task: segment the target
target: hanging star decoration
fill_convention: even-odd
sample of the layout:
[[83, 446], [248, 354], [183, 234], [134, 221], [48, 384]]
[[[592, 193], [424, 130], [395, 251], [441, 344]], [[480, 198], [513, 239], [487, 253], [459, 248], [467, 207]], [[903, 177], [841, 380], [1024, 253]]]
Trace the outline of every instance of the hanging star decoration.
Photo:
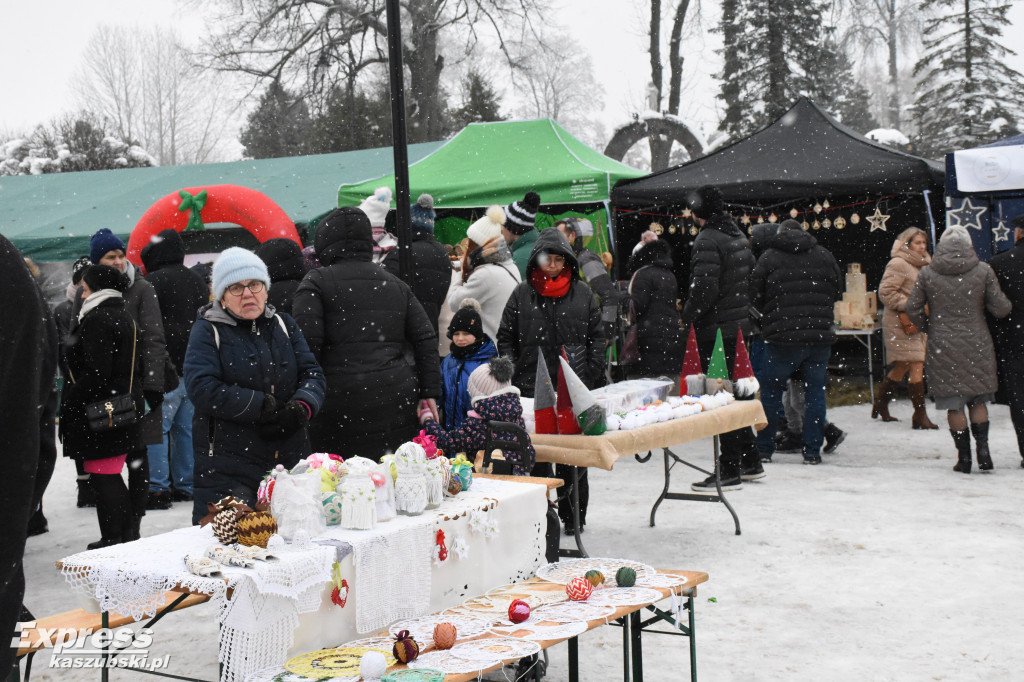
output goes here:
[[767, 220], [771, 223], [775, 223], [779, 220], [776, 214], [772, 213]]
[[992, 230], [994, 237], [997, 242], [1002, 241], [1010, 241], [1010, 229], [1006, 224], [1004, 219], [1000, 218], [996, 227]]
[[870, 232], [873, 232], [877, 230], [886, 231], [886, 222], [890, 219], [891, 215], [886, 215], [881, 213], [880, 208], [876, 206], [875, 213], [867, 218], [871, 225]]
[[690, 218], [692, 215], [692, 211], [688, 208], [684, 208], [681, 214], [681, 217], [686, 218]]
[[959, 207], [955, 209], [947, 211], [950, 222], [950, 226], [961, 226], [978, 230], [982, 230], [981, 217], [988, 210], [988, 206], [975, 206], [971, 197], [964, 198]]
[[740, 219], [740, 223], [744, 225], [749, 225], [751, 224], [751, 220], [749, 215], [748, 214], [744, 214]]

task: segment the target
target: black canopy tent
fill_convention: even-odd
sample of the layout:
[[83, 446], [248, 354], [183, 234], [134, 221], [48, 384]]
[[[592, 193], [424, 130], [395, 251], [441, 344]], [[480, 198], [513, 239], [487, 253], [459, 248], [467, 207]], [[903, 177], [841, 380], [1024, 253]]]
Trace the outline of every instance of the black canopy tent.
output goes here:
[[[696, 232], [685, 208], [687, 195], [704, 185], [714, 185], [721, 189], [730, 211], [748, 232], [759, 219], [767, 222], [773, 214], [780, 223], [795, 210], [797, 219], [834, 253], [839, 263], [861, 262], [871, 289], [878, 285], [896, 235], [908, 226], [916, 226], [929, 231], [933, 220], [941, 219], [943, 207], [944, 169], [940, 164], [875, 143], [833, 119], [810, 100], [803, 98], [779, 119], [762, 130], [699, 159], [637, 179], [619, 181], [611, 192], [620, 277], [625, 275], [629, 254], [642, 232], [654, 221], [665, 227], [661, 238], [672, 244], [681, 293], [687, 287], [689, 250]], [[887, 220], [868, 221], [877, 209]]]

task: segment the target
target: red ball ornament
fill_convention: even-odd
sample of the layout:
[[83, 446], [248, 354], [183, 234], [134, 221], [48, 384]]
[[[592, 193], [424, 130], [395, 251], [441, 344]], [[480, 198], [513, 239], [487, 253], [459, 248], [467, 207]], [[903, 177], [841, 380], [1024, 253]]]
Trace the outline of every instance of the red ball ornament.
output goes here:
[[593, 587], [589, 581], [581, 576], [573, 579], [566, 585], [566, 593], [569, 599], [573, 601], [585, 601], [592, 595]]
[[510, 621], [517, 624], [523, 622], [529, 618], [531, 611], [531, 609], [528, 603], [519, 599], [515, 599], [510, 604], [508, 611], [508, 616]]

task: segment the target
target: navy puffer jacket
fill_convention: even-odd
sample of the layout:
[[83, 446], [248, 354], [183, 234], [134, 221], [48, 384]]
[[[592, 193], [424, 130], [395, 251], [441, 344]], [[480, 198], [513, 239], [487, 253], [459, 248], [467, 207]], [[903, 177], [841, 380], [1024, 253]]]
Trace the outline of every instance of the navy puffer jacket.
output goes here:
[[456, 358], [454, 354], [450, 354], [444, 358], [441, 364], [444, 427], [449, 430], [457, 428], [461, 425], [470, 407], [470, 398], [468, 392], [468, 378], [473, 371], [497, 355], [497, 350], [492, 340], [487, 336], [482, 346], [470, 356], [462, 359]]

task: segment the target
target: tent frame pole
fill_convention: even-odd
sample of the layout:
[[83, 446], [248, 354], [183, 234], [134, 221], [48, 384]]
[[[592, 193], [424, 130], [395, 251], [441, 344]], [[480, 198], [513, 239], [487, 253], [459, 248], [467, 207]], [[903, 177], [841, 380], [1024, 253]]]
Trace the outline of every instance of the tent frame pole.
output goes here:
[[401, 278], [411, 286], [413, 281], [411, 250], [412, 236], [410, 213], [410, 198], [406, 120], [405, 113], [403, 53], [400, 20], [400, 6], [398, 0], [386, 0], [389, 77], [390, 84], [395, 182], [396, 226], [399, 254], [399, 269]]

